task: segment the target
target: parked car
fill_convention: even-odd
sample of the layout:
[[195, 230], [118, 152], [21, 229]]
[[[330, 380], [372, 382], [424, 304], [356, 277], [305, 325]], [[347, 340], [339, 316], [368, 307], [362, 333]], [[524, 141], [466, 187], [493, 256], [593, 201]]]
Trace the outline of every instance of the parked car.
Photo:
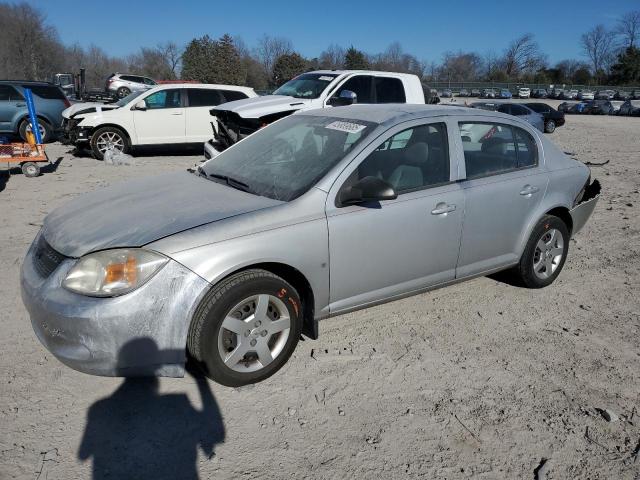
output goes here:
[[475, 102], [468, 106], [472, 107], [470, 108], [475, 108], [490, 111], [497, 111], [499, 104], [492, 102]]
[[468, 90], [463, 88], [463, 90], [462, 88], [458, 94], [458, 97], [469, 97], [470, 95], [469, 91]]
[[559, 89], [553, 88], [555, 89], [551, 89], [548, 94], [548, 98], [557, 99], [561, 98], [564, 92], [564, 89]]
[[79, 147], [90, 147], [94, 156], [101, 160], [107, 149], [114, 149], [126, 153], [133, 147], [141, 145], [203, 143], [211, 137], [216, 124], [209, 112], [211, 108], [230, 101], [258, 96], [251, 88], [227, 85], [199, 84], [179, 84], [159, 85], [149, 90], [134, 92], [108, 107], [90, 103], [75, 105], [63, 112], [65, 141]]
[[451, 98], [453, 97], [453, 93], [452, 90], [448, 89], [444, 89], [441, 95], [442, 98]]
[[483, 89], [481, 92], [480, 98], [496, 98], [497, 94], [496, 90], [492, 89]]
[[535, 102], [525, 104], [526, 107], [543, 116], [544, 126], [544, 133], [553, 133], [557, 127], [565, 125], [565, 117], [564, 113], [555, 109], [546, 103]]
[[578, 114], [583, 113], [583, 111], [591, 102], [582, 102], [563, 102], [558, 105], [558, 111], [565, 114], [569, 113], [570, 114]]
[[599, 90], [595, 95], [595, 100], [611, 100], [615, 97], [615, 92], [612, 90]]
[[619, 111], [621, 107], [624, 103], [624, 101], [620, 100], [613, 100], [609, 102], [611, 105], [611, 110], [609, 114], [612, 115], [618, 115]]
[[152, 88], [157, 85], [156, 81], [147, 77], [136, 75], [117, 73], [112, 73], [106, 80], [105, 90], [117, 96], [120, 100], [133, 92], [144, 91]]
[[523, 99], [530, 98], [531, 94], [531, 92], [530, 88], [524, 87], [520, 87], [518, 90], [518, 97]]
[[62, 121], [62, 113], [70, 104], [60, 87], [47, 82], [40, 82], [13, 80], [0, 81], [0, 133], [19, 135], [25, 142], [27, 138], [27, 132], [32, 130], [24, 93], [25, 87], [31, 90], [38, 119], [39, 128], [42, 141], [46, 143], [54, 139], [61, 127]]
[[559, 94], [557, 98], [559, 99], [572, 100], [577, 99], [578, 94], [578, 90], [564, 90]]
[[[233, 102], [211, 110], [211, 115], [216, 117], [219, 127], [215, 133], [214, 138], [205, 144], [205, 157], [210, 158], [266, 125], [295, 112], [318, 108], [330, 108], [355, 104], [378, 104], [391, 103], [424, 104], [426, 100], [421, 81], [416, 75], [403, 73], [353, 70], [321, 70], [301, 74], [283, 85], [270, 95]], [[437, 93], [435, 97], [431, 96], [428, 102], [433, 103], [440, 101]]]
[[470, 96], [473, 97], [480, 97], [481, 95], [481, 90], [476, 88], [472, 89], [471, 90]]
[[593, 91], [589, 90], [580, 90], [577, 95], [577, 99], [582, 100], [594, 100], [595, 98], [595, 94]]
[[633, 90], [631, 93], [630, 98], [628, 99], [636, 100], [640, 100], [640, 90]]
[[596, 99], [589, 106], [585, 113], [596, 115], [610, 115], [614, 113], [614, 107], [611, 101], [606, 100]]
[[615, 100], [620, 100], [624, 101], [630, 99], [632, 95], [631, 92], [629, 92], [620, 90], [615, 92], [614, 97]]
[[512, 93], [507, 89], [500, 89], [498, 96], [498, 98], [505, 99], [511, 99], [512, 97]]
[[545, 89], [534, 89], [530, 96], [533, 98], [547, 98], [548, 94], [547, 90]]
[[225, 385], [239, 386], [264, 380], [280, 369], [292, 355], [301, 334], [317, 339], [319, 320], [509, 268], [523, 287], [539, 288], [551, 285], [563, 269], [572, 237], [582, 229], [597, 204], [600, 187], [583, 163], [570, 158], [521, 118], [479, 110], [412, 105], [357, 105], [344, 108], [318, 109], [289, 116], [260, 130], [191, 173], [177, 172], [138, 179], [78, 197], [48, 215], [21, 265], [21, 294], [38, 339], [64, 364], [86, 373], [115, 376], [148, 375], [182, 376], [187, 355], [211, 378]]
[[544, 119], [542, 115], [534, 111], [528, 107], [522, 104], [510, 103], [500, 103], [498, 106], [497, 111], [503, 113], [516, 116], [532, 125], [543, 133], [545, 129], [544, 123]]
[[630, 116], [628, 115], [636, 116], [640, 116], [640, 100], [627, 100], [621, 105], [617, 115], [623, 115]]

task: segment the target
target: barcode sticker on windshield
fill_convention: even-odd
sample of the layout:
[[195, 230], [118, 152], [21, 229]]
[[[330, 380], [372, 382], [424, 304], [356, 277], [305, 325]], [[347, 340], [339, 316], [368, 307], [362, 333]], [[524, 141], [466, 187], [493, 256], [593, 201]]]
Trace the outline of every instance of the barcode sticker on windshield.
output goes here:
[[357, 133], [361, 131], [367, 126], [359, 124], [350, 122], [342, 121], [335, 121], [325, 126], [326, 128], [340, 131], [348, 133]]
[[334, 77], [328, 76], [321, 76], [317, 79], [323, 81], [331, 81], [335, 78]]

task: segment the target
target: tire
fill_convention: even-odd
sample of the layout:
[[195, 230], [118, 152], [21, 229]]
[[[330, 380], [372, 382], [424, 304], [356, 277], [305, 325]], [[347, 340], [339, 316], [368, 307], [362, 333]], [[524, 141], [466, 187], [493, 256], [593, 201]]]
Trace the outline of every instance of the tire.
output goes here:
[[513, 273], [520, 284], [528, 288], [542, 288], [552, 284], [563, 268], [568, 252], [570, 235], [568, 227], [559, 217], [545, 215], [537, 224], [533, 230], [525, 248], [524, 252], [518, 265], [514, 268]]
[[107, 148], [111, 147], [124, 153], [128, 153], [130, 149], [130, 141], [127, 135], [119, 128], [109, 126], [107, 127], [98, 128], [93, 134], [90, 142], [92, 153], [96, 159], [101, 160], [104, 158], [104, 152]]
[[552, 133], [555, 131], [556, 127], [555, 121], [553, 120], [549, 120], [545, 123], [544, 130], [547, 133]]
[[129, 88], [125, 87], [121, 87], [117, 89], [116, 94], [119, 99], [121, 99], [125, 97], [131, 93], [131, 91]]
[[21, 169], [23, 174], [27, 177], [31, 178], [39, 176], [41, 172], [40, 171], [40, 167], [37, 163], [31, 162], [28, 162], [21, 164]]
[[[38, 123], [40, 130], [42, 143], [47, 143], [52, 139], [53, 135], [53, 130], [50, 124], [46, 121], [38, 118]], [[19, 134], [21, 138], [24, 142], [28, 141], [26, 136], [28, 127], [30, 128], [30, 123], [29, 119], [25, 119], [20, 123], [19, 130]]]
[[[207, 377], [223, 385], [234, 387], [260, 382], [277, 372], [287, 361], [295, 349], [301, 333], [301, 300], [294, 287], [281, 278], [265, 270], [252, 269], [235, 274], [224, 280], [209, 291], [196, 310], [189, 329], [187, 347], [189, 354]], [[264, 312], [256, 318], [256, 308]]]

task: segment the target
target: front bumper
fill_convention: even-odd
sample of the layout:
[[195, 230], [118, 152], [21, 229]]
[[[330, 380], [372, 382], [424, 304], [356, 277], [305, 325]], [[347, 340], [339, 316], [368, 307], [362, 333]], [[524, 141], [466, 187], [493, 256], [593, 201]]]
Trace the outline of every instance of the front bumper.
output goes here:
[[36, 251], [42, 243], [38, 236], [27, 253], [21, 269], [21, 288], [23, 301], [30, 316], [33, 329], [40, 342], [62, 363], [76, 370], [89, 374], [107, 376], [159, 376], [182, 377], [184, 373], [186, 338], [190, 321], [196, 306], [210, 285], [199, 276], [172, 260], [140, 288], [125, 295], [109, 298], [98, 298], [75, 294], [62, 287], [62, 282], [76, 260], [65, 256], [47, 277], [36, 265]]
[[74, 145], [90, 142], [91, 134], [91, 128], [79, 126], [77, 120], [64, 118], [62, 123], [60, 135], [60, 139], [63, 144]]
[[215, 143], [213, 139], [204, 143], [204, 156], [206, 160], [209, 160], [218, 156], [221, 152], [216, 148], [217, 144]]

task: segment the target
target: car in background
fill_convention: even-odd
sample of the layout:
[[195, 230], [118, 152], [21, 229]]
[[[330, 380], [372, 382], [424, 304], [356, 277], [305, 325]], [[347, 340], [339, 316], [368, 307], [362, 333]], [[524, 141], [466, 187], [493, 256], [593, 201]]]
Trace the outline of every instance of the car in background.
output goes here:
[[624, 91], [620, 90], [619, 90], [617, 91], [616, 91], [614, 96], [614, 100], [620, 100], [624, 101], [630, 99], [632, 95], [631, 92]]
[[531, 89], [527, 87], [520, 87], [518, 90], [518, 97], [523, 99], [530, 98], [531, 94]]
[[132, 92], [145, 91], [150, 89], [157, 85], [156, 81], [148, 77], [137, 75], [118, 73], [113, 73], [106, 79], [105, 90], [108, 92], [114, 94], [117, 98], [121, 99], [127, 96]]
[[[325, 319], [506, 269], [519, 287], [540, 289], [554, 284], [567, 260], [572, 238], [584, 227], [598, 202], [600, 187], [587, 166], [567, 155], [528, 124], [515, 117], [471, 109], [389, 104], [310, 110], [287, 116], [256, 132], [198, 168], [136, 179], [83, 195], [49, 213], [21, 264], [21, 294], [37, 338], [64, 365], [89, 374], [111, 376], [183, 376], [188, 357], [208, 377], [231, 388], [258, 382], [276, 373], [291, 357], [301, 337], [318, 338], [318, 322]], [[522, 295], [520, 309], [546, 308], [545, 295]], [[563, 279], [579, 290], [581, 279], [575, 273]], [[584, 257], [580, 251], [574, 269], [579, 270]]]
[[577, 99], [578, 91], [579, 90], [564, 90], [558, 97], [558, 99], [568, 100], [572, 100]]
[[630, 95], [630, 98], [628, 99], [635, 100], [640, 100], [640, 90], [633, 90]]
[[497, 111], [498, 107], [498, 103], [486, 102], [475, 102], [471, 104], [470, 103], [469, 107], [474, 108], [490, 111]]
[[476, 88], [473, 88], [472, 90], [471, 88], [470, 95], [468, 96], [473, 97], [480, 97], [481, 95], [481, 90]]
[[546, 89], [540, 88], [538, 89], [534, 89], [531, 94], [532, 99], [533, 98], [539, 98], [543, 99], [548, 97], [548, 93]]
[[38, 119], [39, 129], [43, 143], [51, 141], [55, 138], [62, 125], [63, 118], [62, 112], [71, 105], [60, 87], [48, 82], [9, 80], [0, 82], [0, 133], [17, 135], [27, 142], [27, 132], [32, 130], [24, 92], [27, 88], [31, 90]]
[[595, 95], [595, 100], [610, 100], [614, 99], [615, 93], [613, 90], [599, 90]]
[[595, 94], [593, 91], [589, 90], [580, 90], [577, 95], [577, 99], [582, 100], [594, 100], [595, 98]]
[[563, 102], [558, 105], [558, 111], [567, 114], [580, 114], [585, 113], [584, 110], [589, 107], [589, 106], [592, 101], [583, 101], [581, 102]]
[[523, 104], [513, 103], [499, 103], [496, 111], [517, 117], [524, 121], [528, 122], [540, 131], [545, 132], [544, 117]]
[[453, 93], [451, 89], [444, 89], [441, 95], [442, 98], [451, 98], [453, 97]]
[[512, 97], [512, 93], [507, 89], [500, 89], [498, 96], [498, 98], [503, 99], [511, 99]]
[[469, 91], [468, 90], [463, 88], [463, 89], [460, 90], [458, 94], [458, 97], [469, 97], [470, 95]]
[[621, 106], [618, 112], [618, 115], [631, 116], [640, 116], [640, 100], [626, 100]]
[[202, 144], [211, 138], [217, 127], [216, 119], [210, 116], [210, 108], [232, 101], [256, 97], [257, 95], [251, 88], [228, 85], [202, 84], [187, 83], [160, 85], [146, 91], [137, 91], [104, 109], [100, 105], [88, 104], [78, 107], [73, 106], [63, 112], [65, 141], [80, 148], [90, 147], [95, 158], [103, 159], [106, 150], [110, 149], [126, 153], [133, 147], [141, 145], [180, 144]]
[[555, 109], [546, 103], [538, 102], [525, 103], [525, 106], [537, 113], [543, 116], [544, 122], [544, 133], [553, 133], [557, 127], [559, 127], [565, 124], [565, 117], [564, 113]]
[[548, 93], [548, 98], [557, 99], [559, 99], [562, 95], [564, 91], [564, 89], [560, 89], [554, 88], [555, 89], [551, 89]]
[[612, 101], [608, 100], [596, 99], [590, 105], [585, 113], [596, 115], [612, 115], [615, 110], [614, 104], [613, 106]]
[[481, 92], [480, 98], [496, 98], [497, 94], [496, 90], [491, 88], [489, 89], [483, 89]]
[[613, 110], [609, 113], [612, 115], [618, 115], [619, 111], [621, 107], [624, 103], [624, 101], [620, 100], [611, 100], [610, 102], [612, 109]]

